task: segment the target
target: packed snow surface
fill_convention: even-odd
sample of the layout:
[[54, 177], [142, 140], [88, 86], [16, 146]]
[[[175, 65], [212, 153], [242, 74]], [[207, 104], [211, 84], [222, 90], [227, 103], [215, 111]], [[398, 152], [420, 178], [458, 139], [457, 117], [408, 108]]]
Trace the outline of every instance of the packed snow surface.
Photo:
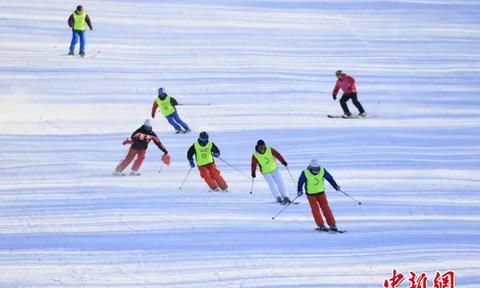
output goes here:
[[[395, 269], [406, 276], [400, 287], [409, 287], [410, 272], [427, 274], [429, 288], [437, 272], [455, 271], [456, 287], [480, 287], [480, 83], [480, 1], [265, 0], [81, 1], [92, 21], [94, 30], [88, 31], [86, 57], [67, 56], [71, 33], [66, 21], [78, 2], [53, 0], [1, 0], [0, 11], [0, 287], [383, 287]], [[339, 228], [349, 230], [344, 234], [317, 233], [305, 195], [272, 220], [283, 206], [277, 205], [259, 171], [251, 195], [250, 160], [257, 139], [261, 139], [284, 155], [294, 179], [282, 165], [280, 170], [292, 198], [296, 196], [296, 180], [312, 158], [318, 159], [344, 190], [363, 205], [326, 185], [328, 198]], [[162, 167], [160, 151], [151, 143], [139, 177], [113, 177], [111, 172], [129, 149], [120, 143], [147, 119], [159, 86], [179, 101], [178, 112], [194, 132], [178, 136], [159, 113], [154, 120], [154, 129], [172, 156], [172, 165]], [[204, 129], [223, 153], [216, 163], [230, 186], [229, 193], [212, 193], [194, 169], [182, 189], [178, 189], [188, 172], [187, 149]], [[356, 78], [361, 102], [371, 117], [364, 119], [328, 119], [326, 114], [341, 114], [340, 104], [331, 97], [337, 68]]]

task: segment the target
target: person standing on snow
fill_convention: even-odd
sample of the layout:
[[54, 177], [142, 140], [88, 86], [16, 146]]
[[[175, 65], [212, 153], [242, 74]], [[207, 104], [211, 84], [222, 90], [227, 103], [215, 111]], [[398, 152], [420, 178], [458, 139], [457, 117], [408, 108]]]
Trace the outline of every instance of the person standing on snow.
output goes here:
[[334, 216], [329, 206], [325, 192], [324, 180], [326, 179], [335, 190], [340, 191], [340, 186], [335, 181], [328, 171], [325, 168], [321, 167], [317, 160], [312, 159], [307, 169], [303, 170], [298, 180], [297, 196], [299, 197], [303, 195], [303, 186], [305, 186], [306, 195], [309, 202], [314, 220], [317, 226], [316, 230], [324, 231], [328, 231], [329, 229], [325, 227], [321, 212], [325, 218], [327, 223], [332, 231], [338, 231]]
[[278, 203], [283, 204], [287, 204], [291, 203], [291, 201], [287, 194], [285, 187], [284, 182], [278, 168], [276, 160], [277, 159], [287, 168], [287, 163], [280, 153], [275, 150], [274, 148], [266, 146], [264, 140], [258, 140], [255, 147], [255, 151], [251, 158], [251, 174], [252, 178], [256, 178], [256, 169], [258, 163], [260, 170], [268, 184], [272, 194], [276, 199]]
[[332, 94], [334, 100], [336, 100], [337, 92], [341, 89], [344, 93], [340, 99], [340, 104], [343, 110], [344, 114], [341, 118], [346, 118], [353, 117], [347, 105], [347, 101], [351, 99], [355, 107], [358, 109], [360, 117], [366, 117], [367, 114], [361, 104], [358, 100], [357, 91], [355, 80], [353, 77], [348, 75], [341, 70], [337, 70], [336, 73], [337, 80], [334, 88]]
[[166, 93], [164, 88], [158, 88], [158, 96], [155, 100], [152, 106], [151, 115], [154, 119], [158, 107], [160, 111], [165, 118], [167, 119], [170, 124], [176, 130], [176, 134], [183, 133], [187, 133], [191, 131], [189, 127], [185, 122], [181, 120], [177, 112], [176, 107], [178, 103], [175, 98], [171, 97]]
[[78, 5], [76, 9], [70, 16], [68, 19], [68, 24], [71, 29], [72, 27], [72, 37], [69, 49], [68, 55], [74, 55], [75, 46], [80, 38], [80, 50], [79, 55], [83, 57], [85, 54], [86, 38], [85, 33], [87, 24], [91, 31], [93, 29], [90, 18], [81, 5]]
[[220, 151], [216, 145], [211, 141], [209, 140], [209, 136], [207, 132], [204, 131], [199, 134], [199, 137], [189, 149], [187, 153], [187, 158], [189, 161], [191, 168], [196, 167], [193, 158], [195, 154], [195, 160], [197, 165], [200, 172], [200, 175], [205, 181], [212, 191], [219, 191], [220, 188], [223, 191], [228, 191], [228, 186], [226, 182], [222, 177], [214, 162], [214, 157], [217, 158], [220, 156]]
[[123, 175], [123, 171], [132, 161], [136, 157], [137, 157], [132, 166], [130, 175], [135, 176], [140, 176], [139, 170], [145, 158], [146, 151], [148, 147], [149, 142], [153, 140], [159, 149], [163, 151], [162, 161], [168, 166], [170, 162], [170, 157], [168, 154], [168, 152], [159, 139], [156, 134], [152, 131], [152, 127], [150, 119], [146, 119], [143, 125], [132, 133], [131, 137], [123, 142], [124, 145], [131, 144], [131, 146], [126, 156], [120, 163], [116, 168], [113, 174], [118, 176]]

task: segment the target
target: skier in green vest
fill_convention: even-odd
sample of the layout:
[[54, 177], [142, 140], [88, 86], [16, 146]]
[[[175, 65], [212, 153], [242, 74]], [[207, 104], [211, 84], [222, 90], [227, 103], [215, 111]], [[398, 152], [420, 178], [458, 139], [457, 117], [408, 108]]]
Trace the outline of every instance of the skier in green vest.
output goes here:
[[286, 191], [284, 182], [278, 168], [276, 158], [286, 167], [287, 163], [280, 153], [271, 147], [267, 147], [264, 141], [260, 139], [257, 143], [255, 147], [255, 151], [251, 158], [251, 174], [252, 178], [256, 178], [256, 172], [257, 164], [260, 168], [260, 170], [268, 184], [272, 194], [276, 199], [278, 203], [285, 205], [291, 203], [291, 201]]
[[[329, 206], [325, 193], [325, 189], [324, 180], [326, 179], [335, 190], [339, 191], [340, 187], [326, 169], [320, 166], [318, 160], [312, 159], [307, 169], [303, 170], [299, 178], [298, 183], [297, 196], [303, 196], [303, 185], [305, 189], [310, 206], [312, 215], [317, 226], [316, 230], [323, 231], [338, 231], [334, 216]], [[322, 212], [330, 228], [326, 228], [321, 213]]]
[[74, 55], [75, 46], [80, 38], [80, 50], [79, 55], [83, 57], [85, 54], [86, 38], [85, 33], [87, 24], [91, 31], [93, 29], [90, 18], [81, 5], [78, 5], [76, 9], [70, 16], [68, 20], [68, 24], [71, 29], [72, 27], [72, 37], [69, 49], [68, 55]]
[[[220, 157], [220, 151], [218, 147], [210, 140], [207, 132], [204, 131], [199, 134], [198, 140], [193, 143], [189, 149], [187, 153], [187, 158], [190, 164], [191, 168], [195, 168], [195, 162], [198, 167], [201, 176], [205, 181], [212, 191], [216, 192], [221, 190], [228, 193], [228, 185], [217, 168], [214, 159]], [[194, 162], [194, 156], [196, 161]]]
[[186, 133], [191, 132], [189, 127], [179, 116], [177, 112], [176, 107], [178, 103], [176, 99], [167, 94], [164, 88], [158, 88], [158, 96], [155, 100], [152, 106], [151, 113], [152, 118], [154, 118], [158, 108], [162, 114], [166, 118], [169, 123], [175, 130], [177, 134], [182, 133]]

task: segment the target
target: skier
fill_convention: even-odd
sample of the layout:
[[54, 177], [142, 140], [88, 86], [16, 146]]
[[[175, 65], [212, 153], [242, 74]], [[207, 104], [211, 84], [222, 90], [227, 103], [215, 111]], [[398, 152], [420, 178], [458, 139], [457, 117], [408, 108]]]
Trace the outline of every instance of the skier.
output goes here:
[[130, 175], [135, 176], [140, 176], [139, 170], [145, 158], [145, 154], [148, 147], [149, 142], [153, 140], [159, 149], [163, 151], [162, 161], [168, 166], [170, 162], [170, 157], [168, 154], [168, 152], [159, 139], [156, 134], [152, 131], [152, 127], [150, 119], [146, 119], [143, 125], [132, 133], [131, 137], [123, 142], [124, 145], [128, 144], [132, 144], [126, 156], [120, 163], [116, 168], [113, 174], [118, 176], [123, 175], [123, 170], [131, 163], [133, 159], [137, 156], [137, 157], [132, 166]]
[[340, 187], [326, 169], [321, 167], [317, 160], [312, 159], [307, 169], [303, 170], [299, 178], [298, 183], [297, 196], [299, 197], [303, 195], [303, 185], [305, 189], [310, 206], [312, 215], [317, 226], [316, 230], [323, 231], [329, 231], [329, 229], [325, 227], [323, 219], [320, 210], [321, 210], [331, 231], [338, 231], [334, 217], [334, 216], [329, 206], [325, 192], [324, 180], [326, 179], [335, 190], [339, 191]]
[[351, 99], [354, 105], [359, 111], [359, 117], [366, 117], [367, 114], [361, 104], [358, 100], [357, 91], [355, 80], [353, 77], [348, 75], [341, 70], [337, 70], [336, 73], [337, 80], [334, 88], [332, 94], [333, 100], [337, 100], [336, 99], [337, 94], [340, 88], [344, 93], [340, 99], [340, 104], [342, 108], [344, 113], [341, 118], [348, 118], [352, 116], [347, 105], [347, 101]]
[[277, 164], [275, 158], [279, 160], [287, 168], [287, 163], [280, 153], [271, 147], [266, 147], [264, 140], [258, 140], [255, 147], [255, 151], [251, 158], [251, 174], [252, 178], [256, 178], [256, 173], [257, 163], [260, 167], [260, 170], [268, 184], [271, 191], [273, 195], [276, 199], [278, 203], [283, 204], [287, 204], [291, 203], [291, 201], [287, 194], [285, 187], [284, 182], [280, 173], [278, 169]]
[[209, 140], [209, 136], [207, 132], [204, 131], [199, 134], [199, 138], [193, 144], [189, 149], [187, 153], [187, 158], [189, 161], [191, 168], [196, 167], [192, 156], [196, 155], [195, 156], [196, 163], [200, 172], [200, 176], [204, 179], [212, 191], [219, 191], [219, 189], [226, 192], [228, 191], [228, 186], [227, 184], [220, 174], [220, 172], [217, 168], [214, 161], [214, 157], [217, 158], [220, 156], [220, 151], [216, 145], [211, 141]]
[[164, 88], [158, 88], [158, 96], [155, 100], [152, 106], [151, 114], [152, 118], [155, 118], [156, 111], [159, 106], [160, 110], [163, 116], [165, 116], [170, 124], [172, 125], [176, 132], [176, 134], [183, 133], [187, 133], [191, 131], [189, 127], [185, 122], [181, 120], [177, 112], [175, 107], [178, 103], [175, 98], [170, 96], [166, 93]]
[[72, 27], [72, 37], [68, 55], [74, 55], [75, 46], [78, 41], [78, 38], [80, 38], [80, 50], [79, 55], [83, 57], [85, 55], [86, 35], [85, 37], [86, 26], [93, 30], [90, 18], [81, 5], [78, 5], [75, 10], [68, 19], [68, 24], [71, 29]]

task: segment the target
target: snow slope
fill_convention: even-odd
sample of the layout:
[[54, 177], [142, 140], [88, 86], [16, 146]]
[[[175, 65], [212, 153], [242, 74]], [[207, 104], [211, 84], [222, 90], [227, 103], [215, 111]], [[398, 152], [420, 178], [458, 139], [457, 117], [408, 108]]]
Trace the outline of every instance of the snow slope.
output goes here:
[[[480, 69], [480, 3], [476, 1], [269, 0], [82, 1], [93, 22], [94, 30], [87, 32], [87, 57], [66, 56], [71, 34], [65, 22], [77, 3], [73, 1], [4, 0], [0, 1], [0, 143], [0, 287], [381, 287], [395, 269], [409, 277], [409, 272], [427, 273], [429, 288], [436, 272], [455, 271], [457, 287], [480, 287], [480, 137], [479, 85], [477, 76]], [[362, 206], [327, 186], [327, 194], [339, 227], [349, 231], [341, 235], [316, 233], [305, 196], [273, 221], [271, 219], [282, 207], [275, 203], [262, 177], [256, 178], [253, 195], [249, 194], [251, 181], [221, 161], [216, 162], [231, 188], [229, 193], [211, 193], [194, 170], [182, 190], [178, 189], [188, 171], [186, 151], [202, 129], [208, 131], [227, 162], [249, 175], [250, 157], [257, 139], [263, 139], [284, 155], [296, 179], [312, 158], [318, 158], [348, 194], [363, 202]], [[189, 135], [174, 135], [164, 118], [154, 119], [154, 127], [172, 156], [172, 166], [161, 168], [160, 153], [152, 144], [139, 177], [111, 177], [111, 172], [127, 150], [120, 143], [148, 117], [156, 89], [161, 86], [184, 104], [178, 110], [195, 132]], [[341, 113], [338, 102], [330, 97], [336, 69], [343, 69], [357, 78], [360, 100], [372, 118], [355, 120], [329, 119], [325, 115]], [[285, 168], [280, 168], [292, 197], [297, 191]], [[398, 287], [409, 287], [408, 278]]]

